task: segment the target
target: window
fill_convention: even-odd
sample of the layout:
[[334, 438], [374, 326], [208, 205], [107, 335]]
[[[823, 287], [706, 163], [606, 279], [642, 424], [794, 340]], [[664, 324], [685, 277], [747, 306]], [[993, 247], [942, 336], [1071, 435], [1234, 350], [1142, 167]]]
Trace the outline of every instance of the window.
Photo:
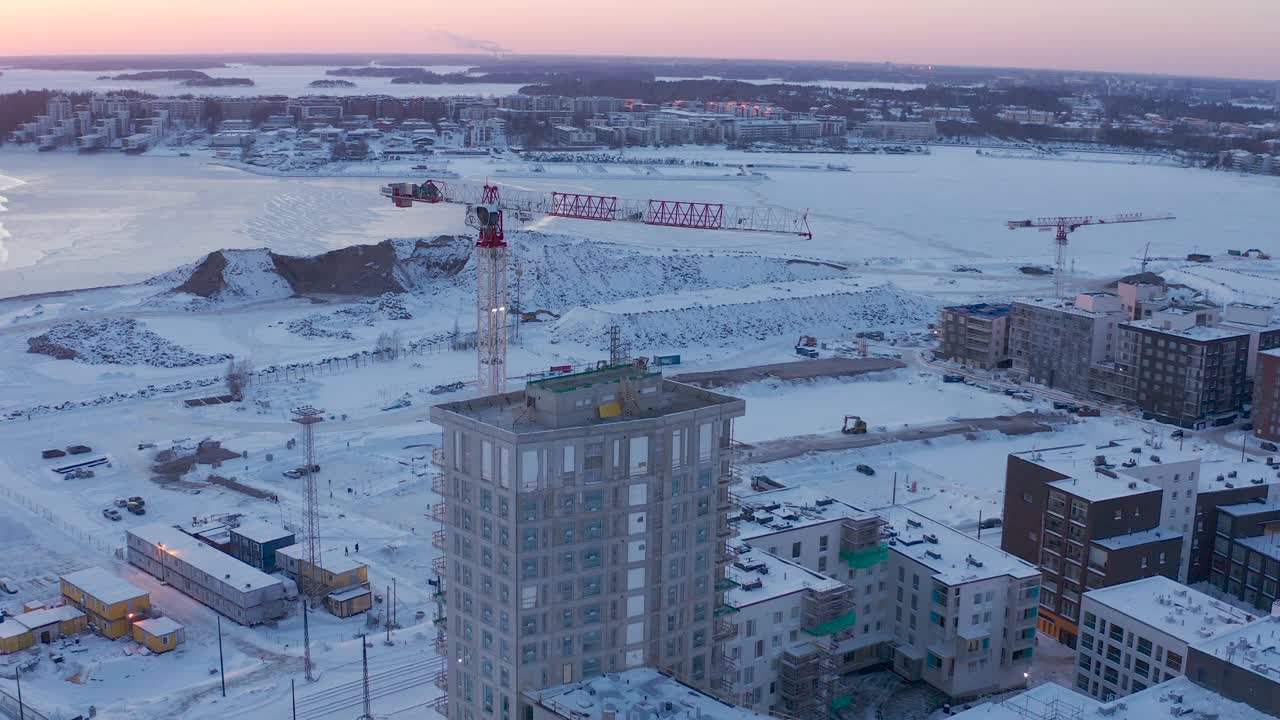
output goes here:
[[1148, 639], [1139, 637], [1137, 643], [1137, 652], [1144, 655], [1149, 656], [1151, 655], [1152, 647], [1152, 642]]
[[1182, 668], [1182, 659], [1181, 655], [1172, 651], [1168, 651], [1166, 654], [1166, 658], [1165, 663], [1168, 668], [1176, 672], [1181, 672]]
[[799, 541], [797, 541], [792, 544], [791, 552], [791, 556], [793, 559], [801, 557], [801, 553], [802, 543]]
[[1092, 628], [1096, 628], [1096, 617], [1093, 613], [1089, 612], [1085, 612], [1084, 617], [1083, 624], [1087, 627]]

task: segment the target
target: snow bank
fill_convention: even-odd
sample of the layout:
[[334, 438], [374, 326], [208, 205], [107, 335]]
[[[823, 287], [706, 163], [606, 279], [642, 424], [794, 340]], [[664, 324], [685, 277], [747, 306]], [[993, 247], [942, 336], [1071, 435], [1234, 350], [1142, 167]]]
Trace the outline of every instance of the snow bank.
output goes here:
[[1280, 302], [1280, 269], [1274, 268], [1270, 262], [1254, 260], [1241, 269], [1200, 265], [1189, 265], [1161, 272], [1167, 282], [1186, 285], [1204, 294], [1209, 300], [1219, 303], [1229, 303], [1238, 302], [1273, 305]]
[[837, 334], [860, 330], [921, 326], [935, 319], [942, 303], [926, 296], [905, 292], [889, 284], [866, 289], [847, 279], [752, 286], [745, 288], [655, 296], [639, 301], [629, 301], [572, 309], [550, 329], [553, 336], [602, 347], [610, 325], [619, 324], [625, 337], [638, 347], [668, 349], [740, 345], [745, 342], [810, 334]]
[[743, 287], [763, 283], [835, 278], [848, 276], [849, 270], [839, 263], [751, 254], [720, 254], [700, 253], [644, 254], [623, 246], [535, 233], [517, 233], [512, 243], [518, 257], [513, 265], [511, 297], [515, 298], [515, 269], [519, 268], [521, 305], [528, 310], [544, 309], [556, 310], [623, 299], [714, 288]]
[[329, 313], [316, 313], [288, 322], [287, 327], [288, 332], [305, 337], [316, 337], [354, 340], [355, 336], [348, 328], [357, 325], [369, 327], [386, 320], [408, 320], [413, 318], [412, 314], [405, 306], [402, 297], [388, 293], [381, 296]]
[[29, 352], [49, 355], [57, 359], [73, 359], [89, 364], [145, 365], [155, 367], [175, 368], [219, 364], [229, 359], [229, 355], [203, 355], [186, 350], [149, 330], [143, 323], [131, 318], [106, 318], [97, 320], [81, 320], [55, 324], [45, 333], [28, 339]]

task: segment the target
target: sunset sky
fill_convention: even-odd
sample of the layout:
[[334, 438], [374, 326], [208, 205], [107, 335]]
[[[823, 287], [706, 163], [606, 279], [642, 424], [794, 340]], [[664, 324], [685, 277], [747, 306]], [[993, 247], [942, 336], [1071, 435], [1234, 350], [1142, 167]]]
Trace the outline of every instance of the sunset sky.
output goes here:
[[1188, 0], [735, 0], [488, 0], [480, 3], [437, 0], [378, 3], [331, 0], [63, 0], [55, 5], [7, 0], [0, 16], [0, 55], [259, 52], [449, 52], [467, 49], [464, 37], [492, 42], [517, 53], [548, 53], [809, 59], [1064, 68], [1280, 79], [1280, 52], [1275, 39], [1280, 23], [1280, 0], [1235, 0], [1223, 3]]

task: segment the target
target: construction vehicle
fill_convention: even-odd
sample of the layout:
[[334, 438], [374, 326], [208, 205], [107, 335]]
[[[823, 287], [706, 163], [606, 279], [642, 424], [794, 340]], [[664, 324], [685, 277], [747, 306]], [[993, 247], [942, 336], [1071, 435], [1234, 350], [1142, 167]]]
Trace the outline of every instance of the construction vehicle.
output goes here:
[[868, 426], [866, 422], [859, 416], [845, 415], [841, 432], [844, 434], [866, 434]]
[[801, 335], [796, 343], [796, 347], [817, 347], [817, 340], [815, 336]]

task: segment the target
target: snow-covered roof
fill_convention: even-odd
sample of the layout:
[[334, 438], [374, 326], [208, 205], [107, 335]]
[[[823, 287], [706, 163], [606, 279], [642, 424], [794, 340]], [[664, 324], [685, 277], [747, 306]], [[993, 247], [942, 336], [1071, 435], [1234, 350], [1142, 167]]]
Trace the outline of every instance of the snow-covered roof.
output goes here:
[[1193, 443], [1180, 449], [1177, 442], [1167, 442], [1153, 448], [1149, 436], [1110, 438], [1104, 445], [1081, 444], [1044, 450], [1021, 451], [1013, 454], [1021, 458], [1069, 477], [1103, 476], [1095, 463], [1098, 456], [1102, 456], [1107, 464], [1107, 469], [1119, 475], [1141, 475], [1145, 469], [1180, 462], [1201, 460], [1204, 454], [1201, 448]]
[[247, 521], [231, 531], [234, 535], [239, 535], [253, 542], [264, 544], [294, 536], [292, 532], [263, 521]]
[[1122, 550], [1158, 542], [1181, 539], [1182, 535], [1169, 529], [1157, 527], [1148, 530], [1118, 535], [1101, 539], [1094, 539], [1094, 543], [1108, 550]]
[[1157, 332], [1193, 341], [1212, 341], [1225, 339], [1233, 337], [1244, 337], [1249, 335], [1248, 331], [1235, 328], [1213, 326], [1195, 325], [1182, 330], [1161, 327], [1159, 323], [1153, 320], [1140, 320], [1125, 323], [1121, 326]]
[[933, 570], [933, 577], [948, 585], [953, 585], [1003, 576], [1018, 578], [1032, 578], [1040, 575], [1040, 570], [1035, 566], [1017, 557], [903, 506], [894, 506], [876, 510], [894, 532], [889, 542], [889, 551], [904, 555]]
[[847, 517], [857, 519], [870, 517], [875, 514], [833, 498], [827, 493], [806, 485], [795, 485], [746, 497], [742, 501], [743, 508], [753, 510], [753, 519], [742, 519], [739, 523], [739, 538], [748, 541], [799, 527], [837, 521]]
[[1247, 461], [1242, 462], [1238, 458], [1203, 462], [1201, 469], [1198, 492], [1205, 492], [1228, 489], [1228, 484], [1235, 488], [1245, 487], [1251, 485], [1269, 485], [1279, 483], [1280, 479], [1275, 468], [1264, 463]]
[[[602, 720], [606, 711], [612, 710], [615, 717], [692, 717], [708, 720], [768, 720], [763, 716], [743, 708], [728, 705], [713, 697], [692, 688], [647, 666], [596, 677], [591, 679], [541, 690], [526, 691], [524, 695], [532, 703], [564, 720]], [[668, 702], [673, 707], [670, 713], [663, 709]]]
[[1103, 312], [1090, 311], [1076, 306], [1073, 301], [1053, 298], [1022, 298], [1014, 301], [1014, 305], [1023, 305], [1041, 308], [1089, 318], [1098, 318], [1119, 315], [1121, 311]]
[[1275, 535], [1263, 535], [1254, 537], [1242, 538], [1237, 538], [1235, 541], [1245, 546], [1270, 558], [1280, 560], [1280, 543]]
[[1236, 629], [1255, 620], [1257, 616], [1220, 602], [1205, 594], [1187, 587], [1169, 578], [1159, 575], [1092, 591], [1085, 593], [1086, 609], [1090, 600], [1188, 644], [1199, 642]]
[[1195, 644], [1193, 648], [1232, 664], [1244, 670], [1266, 677], [1272, 682], [1280, 681], [1280, 617], [1268, 616], [1247, 625], [1236, 628], [1229, 632], [1221, 633], [1210, 639]]
[[[756, 548], [751, 548], [727, 567], [727, 577], [739, 584], [725, 593], [725, 605], [739, 608], [812, 588], [818, 591], [838, 589], [844, 584], [835, 579], [812, 571], [802, 566]], [[758, 580], [760, 587], [753, 587]]]
[[984, 704], [953, 715], [953, 720], [1042, 720], [1046, 718], [1075, 718], [1079, 720], [1102, 718], [1109, 720], [1145, 720], [1162, 717], [1220, 718], [1234, 720], [1275, 720], [1271, 716], [1242, 703], [1230, 700], [1210, 689], [1197, 685], [1183, 675], [1105, 704], [1054, 682], [1045, 683], [1002, 701]]
[[64, 575], [61, 579], [100, 601], [109, 605], [148, 595], [147, 591], [143, 590], [123, 579], [99, 567], [92, 567]]
[[[1101, 705], [1098, 700], [1079, 694], [1068, 688], [1053, 682], [1048, 682], [997, 702], [989, 702], [955, 714], [952, 720], [1033, 720], [1044, 717], [1085, 717]], [[1055, 709], [1060, 710], [1061, 714], [1050, 712]], [[1081, 711], [1078, 716], [1073, 710]]]
[[1270, 357], [1275, 357], [1280, 358], [1280, 348], [1272, 348], [1274, 349], [1264, 350], [1259, 352], [1259, 354], [1264, 354]]
[[1242, 517], [1257, 514], [1272, 512], [1280, 510], [1280, 497], [1269, 497], [1265, 501], [1259, 502], [1248, 502], [1229, 505], [1222, 505], [1218, 506], [1218, 510], [1224, 512], [1233, 517]]
[[331, 593], [328, 598], [336, 602], [343, 602], [372, 593], [369, 588], [362, 586], [353, 586], [349, 588]]
[[35, 629], [59, 622], [69, 621], [84, 616], [83, 612], [70, 605], [63, 605], [50, 608], [45, 608], [22, 614], [12, 618], [8, 622], [17, 622], [29, 629]]
[[158, 637], [182, 630], [183, 626], [167, 616], [158, 618], [151, 618], [139, 621], [133, 624], [149, 634]]
[[237, 559], [220, 551], [172, 526], [158, 523], [127, 530], [129, 534], [157, 547], [215, 579], [229, 584], [242, 591], [251, 591], [281, 584], [279, 579], [268, 575]]
[[1098, 473], [1089, 473], [1048, 483], [1048, 487], [1057, 489], [1092, 502], [1103, 501], [1136, 494], [1151, 492], [1161, 492], [1160, 488], [1144, 481], [1129, 477], [1114, 478]]
[[20, 636], [30, 631], [28, 627], [18, 622], [12, 617], [7, 617], [4, 622], [0, 622], [0, 639], [9, 639]]
[[[341, 552], [339, 548], [332, 547], [320, 549], [320, 569], [335, 574], [345, 573], [366, 566], [365, 563]], [[276, 550], [277, 555], [283, 555], [296, 561], [308, 560], [309, 552], [308, 547], [303, 543], [298, 543]]]

